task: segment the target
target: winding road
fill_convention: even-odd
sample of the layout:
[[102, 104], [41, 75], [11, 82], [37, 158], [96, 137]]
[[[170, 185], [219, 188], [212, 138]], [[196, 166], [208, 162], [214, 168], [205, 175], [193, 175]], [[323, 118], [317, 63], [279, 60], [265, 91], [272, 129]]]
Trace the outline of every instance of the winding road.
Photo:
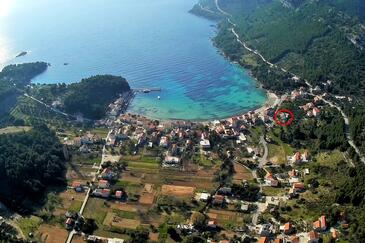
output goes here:
[[268, 148], [267, 143], [263, 134], [260, 138], [260, 143], [263, 145], [264, 149], [264, 153], [262, 157], [260, 158], [259, 163], [259, 168], [263, 168], [266, 163], [267, 163], [268, 152]]
[[[268, 61], [263, 55], [256, 50], [254, 50], [248, 47], [245, 42], [241, 40], [238, 34], [235, 29], [236, 25], [230, 18], [232, 15], [223, 10], [219, 5], [219, 0], [215, 0], [216, 9], [222, 14], [226, 17], [227, 21], [233, 26], [230, 30], [236, 38], [237, 42], [241, 44], [244, 48], [250, 52], [255, 54], [260, 57], [263, 61], [271, 67], [275, 67], [280, 68], [280, 70], [293, 76], [293, 78], [299, 78], [301, 77], [297, 75]], [[326, 104], [337, 109], [343, 117], [346, 128], [345, 134], [349, 145], [353, 148], [358, 155], [360, 159], [360, 160], [365, 166], [365, 158], [351, 137], [349, 126], [350, 126], [350, 122], [348, 117], [339, 105], [335, 104], [332, 102], [325, 99], [321, 96], [319, 96]], [[309, 94], [314, 95], [312, 92], [312, 86], [306, 79], [305, 82], [309, 89]]]

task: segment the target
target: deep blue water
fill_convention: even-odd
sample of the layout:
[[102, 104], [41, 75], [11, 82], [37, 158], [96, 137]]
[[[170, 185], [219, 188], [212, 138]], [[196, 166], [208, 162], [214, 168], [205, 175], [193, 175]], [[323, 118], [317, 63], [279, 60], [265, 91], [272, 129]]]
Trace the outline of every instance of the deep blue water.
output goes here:
[[[214, 22], [189, 14], [188, 10], [195, 4], [196, 0], [76, 0], [38, 0], [34, 1], [22, 0], [0, 0], [0, 64], [39, 61], [45, 61], [51, 63], [49, 70], [35, 79], [35, 83], [75, 82], [85, 77], [97, 74], [111, 74], [120, 75], [128, 79], [132, 87], [162, 87], [162, 93], [139, 94], [133, 102], [129, 110], [155, 118], [204, 119], [222, 118], [249, 110], [262, 104], [266, 98], [264, 92], [256, 88], [256, 83], [245, 70], [228, 62], [212, 44], [211, 39], [215, 34]], [[28, 55], [18, 58], [14, 58], [20, 51], [29, 51]], [[66, 67], [63, 63], [70, 63]], [[161, 100], [156, 99], [161, 95]]]

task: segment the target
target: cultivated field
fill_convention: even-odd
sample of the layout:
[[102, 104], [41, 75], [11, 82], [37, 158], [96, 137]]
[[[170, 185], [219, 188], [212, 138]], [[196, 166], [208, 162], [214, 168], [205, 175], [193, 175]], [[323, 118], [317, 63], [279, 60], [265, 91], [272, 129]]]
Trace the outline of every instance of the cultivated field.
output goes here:
[[181, 186], [167, 185], [163, 185], [161, 189], [161, 193], [164, 195], [175, 196], [193, 196], [196, 188], [194, 187]]
[[10, 126], [8, 127], [7, 127], [0, 129], [0, 135], [5, 134], [15, 133], [22, 132], [26, 132], [30, 130], [32, 128], [28, 126]]
[[238, 184], [239, 184], [243, 181], [241, 180], [246, 180], [248, 181], [253, 180], [253, 177], [251, 172], [242, 165], [237, 163], [234, 163], [234, 167], [235, 173], [233, 178], [235, 183]]
[[68, 232], [64, 229], [55, 226], [47, 225], [42, 225], [39, 229], [39, 237], [42, 243], [57, 243], [64, 242], [66, 239], [68, 235]]

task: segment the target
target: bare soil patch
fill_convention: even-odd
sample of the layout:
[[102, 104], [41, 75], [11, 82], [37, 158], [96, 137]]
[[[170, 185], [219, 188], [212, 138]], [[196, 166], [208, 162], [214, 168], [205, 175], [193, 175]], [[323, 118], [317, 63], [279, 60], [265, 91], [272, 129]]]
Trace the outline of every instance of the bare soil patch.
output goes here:
[[106, 216], [104, 222], [102, 224], [116, 227], [121, 228], [135, 229], [141, 224], [139, 220], [131, 219], [127, 219], [116, 216], [116, 214], [109, 212]]
[[253, 180], [253, 177], [251, 172], [242, 165], [238, 164], [239, 163], [234, 163], [234, 167], [235, 173], [233, 178], [235, 183], [239, 183], [238, 184], [242, 182], [242, 180]]
[[59, 228], [59, 227], [48, 225], [41, 225], [39, 229], [39, 236], [41, 240], [41, 242], [46, 243], [58, 243], [63, 242], [67, 239], [68, 235], [68, 232], [64, 229]]
[[161, 189], [161, 193], [164, 195], [184, 196], [193, 196], [194, 192], [196, 188], [194, 187], [181, 186], [169, 185], [163, 185]]

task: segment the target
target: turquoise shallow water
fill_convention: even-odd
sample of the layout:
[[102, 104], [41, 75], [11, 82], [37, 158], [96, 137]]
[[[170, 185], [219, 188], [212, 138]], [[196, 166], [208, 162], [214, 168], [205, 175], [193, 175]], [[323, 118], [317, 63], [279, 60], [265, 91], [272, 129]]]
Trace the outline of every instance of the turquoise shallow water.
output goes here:
[[[38, 83], [74, 82], [91, 75], [108, 73], [123, 76], [128, 79], [132, 88], [149, 87], [160, 87], [163, 91], [149, 94], [138, 94], [130, 107], [130, 111], [135, 112], [155, 118], [166, 119], [211, 119], [227, 117], [260, 106], [266, 99], [264, 92], [256, 88], [256, 83], [245, 70], [227, 61], [212, 44], [211, 39], [215, 34], [214, 22], [189, 14], [188, 12], [197, 0], [108, 0], [104, 1], [94, 0], [39, 0], [35, 1], [15, 0], [1, 0], [0, 5], [0, 64], [36, 61], [40, 60], [48, 62], [52, 65], [47, 72], [36, 78], [33, 82]], [[29, 55], [19, 58], [13, 58], [22, 50], [28, 51]], [[161, 95], [161, 100], [156, 99]]]

